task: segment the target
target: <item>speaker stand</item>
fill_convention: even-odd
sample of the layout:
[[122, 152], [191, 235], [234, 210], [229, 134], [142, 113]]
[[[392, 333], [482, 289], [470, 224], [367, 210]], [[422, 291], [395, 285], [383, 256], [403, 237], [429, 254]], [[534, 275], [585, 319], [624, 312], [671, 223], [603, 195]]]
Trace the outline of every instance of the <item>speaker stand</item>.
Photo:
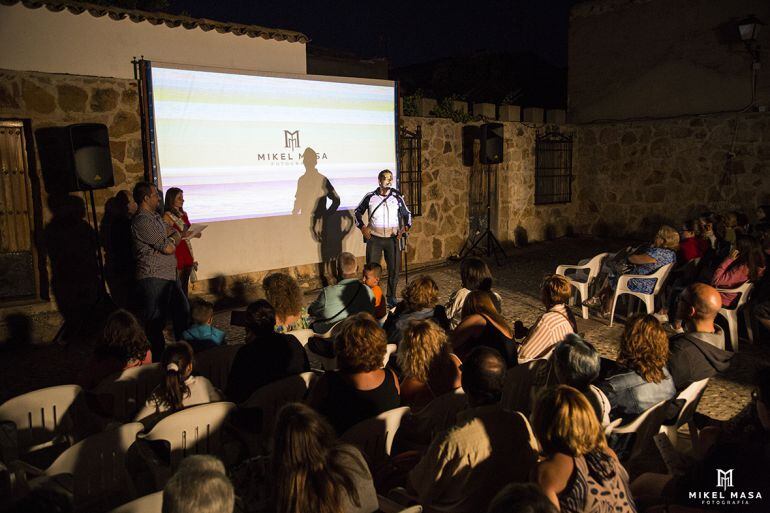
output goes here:
[[[489, 257], [494, 256], [498, 266], [502, 266], [508, 256], [497, 238], [491, 228], [491, 212], [492, 206], [491, 183], [491, 175], [492, 171], [489, 164], [485, 168], [487, 191], [486, 214], [487, 228], [473, 240], [473, 236], [469, 235], [462, 248], [457, 259], [463, 260], [475, 252], [478, 246], [483, 242], [484, 253]], [[501, 264], [501, 255], [503, 259]]]

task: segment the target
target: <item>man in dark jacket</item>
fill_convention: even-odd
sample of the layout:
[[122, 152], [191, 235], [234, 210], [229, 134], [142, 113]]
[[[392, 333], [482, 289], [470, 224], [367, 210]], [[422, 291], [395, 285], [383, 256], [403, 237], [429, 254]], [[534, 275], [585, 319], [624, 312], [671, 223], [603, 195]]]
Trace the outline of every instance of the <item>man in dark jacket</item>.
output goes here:
[[685, 333], [673, 335], [670, 339], [670, 352], [668, 367], [678, 391], [682, 390], [692, 383], [715, 375], [719, 372], [724, 372], [729, 366], [733, 353], [724, 350], [725, 342], [723, 330], [714, 321], [722, 304], [720, 295], [714, 287], [700, 283], [695, 283], [689, 287], [680, 295], [676, 316], [684, 322]]

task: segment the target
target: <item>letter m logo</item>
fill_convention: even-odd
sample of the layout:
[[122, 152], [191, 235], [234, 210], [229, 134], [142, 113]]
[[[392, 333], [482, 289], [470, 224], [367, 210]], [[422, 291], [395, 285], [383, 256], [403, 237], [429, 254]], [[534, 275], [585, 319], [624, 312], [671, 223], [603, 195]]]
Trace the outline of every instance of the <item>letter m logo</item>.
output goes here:
[[734, 469], [726, 470], [717, 469], [717, 487], [721, 487], [725, 492], [728, 487], [733, 487], [733, 473]]
[[284, 130], [285, 143], [285, 147], [292, 151], [300, 146], [299, 134], [299, 130], [294, 131]]

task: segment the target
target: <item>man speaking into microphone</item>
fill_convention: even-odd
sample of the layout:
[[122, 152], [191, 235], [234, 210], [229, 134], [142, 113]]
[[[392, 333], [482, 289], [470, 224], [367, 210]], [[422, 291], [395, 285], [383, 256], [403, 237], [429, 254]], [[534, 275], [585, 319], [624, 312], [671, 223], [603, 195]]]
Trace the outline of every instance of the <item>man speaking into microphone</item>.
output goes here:
[[[366, 246], [366, 263], [379, 262], [384, 253], [388, 276], [387, 302], [389, 307], [395, 306], [397, 285], [400, 268], [400, 247], [405, 248], [405, 244], [400, 243], [411, 226], [412, 216], [399, 192], [391, 186], [394, 178], [390, 170], [385, 169], [378, 174], [379, 187], [373, 191], [366, 194], [355, 210], [356, 225], [362, 232]], [[364, 213], [368, 213], [368, 223], [364, 224], [363, 217]]]

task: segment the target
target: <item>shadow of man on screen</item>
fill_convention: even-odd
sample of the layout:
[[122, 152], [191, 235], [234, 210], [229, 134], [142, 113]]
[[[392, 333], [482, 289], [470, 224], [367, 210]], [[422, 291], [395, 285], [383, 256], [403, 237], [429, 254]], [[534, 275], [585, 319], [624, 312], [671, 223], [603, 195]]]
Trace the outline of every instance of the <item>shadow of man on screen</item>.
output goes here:
[[319, 277], [324, 287], [329, 284], [329, 277], [334, 276], [333, 269], [334, 260], [342, 251], [342, 241], [347, 233], [351, 232], [353, 225], [353, 219], [350, 213], [346, 211], [338, 211], [340, 204], [340, 198], [329, 179], [317, 170], [317, 153], [311, 148], [307, 148], [303, 154], [303, 164], [306, 172], [298, 179], [293, 210], [292, 214], [307, 218], [311, 237], [319, 245]]

